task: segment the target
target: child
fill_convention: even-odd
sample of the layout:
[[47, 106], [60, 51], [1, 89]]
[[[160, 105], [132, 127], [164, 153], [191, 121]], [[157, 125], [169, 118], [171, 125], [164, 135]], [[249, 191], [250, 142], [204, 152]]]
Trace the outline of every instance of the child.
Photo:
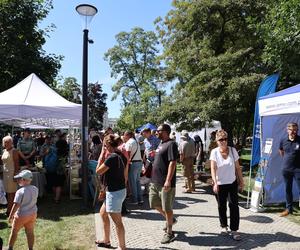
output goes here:
[[32, 175], [31, 171], [27, 170], [23, 170], [17, 175], [13, 177], [17, 180], [18, 184], [21, 188], [16, 192], [12, 209], [9, 216], [9, 221], [12, 225], [11, 233], [9, 239], [9, 246], [8, 250], [12, 250], [18, 234], [18, 231], [24, 226], [29, 250], [33, 250], [34, 238], [34, 227], [37, 215], [37, 208], [36, 204], [38, 195], [38, 188], [30, 184], [32, 180]]

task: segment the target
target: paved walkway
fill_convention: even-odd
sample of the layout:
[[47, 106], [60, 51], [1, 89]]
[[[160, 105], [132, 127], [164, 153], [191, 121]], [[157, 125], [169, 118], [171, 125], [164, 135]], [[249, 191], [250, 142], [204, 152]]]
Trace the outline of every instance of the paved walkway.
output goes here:
[[[128, 207], [133, 210], [128, 216], [124, 217], [124, 222], [126, 233], [127, 249], [135, 249], [139, 250], [148, 249], [166, 249], [170, 250], [183, 249], [249, 249], [300, 249], [300, 226], [290, 221], [286, 218], [279, 217], [278, 214], [262, 213], [254, 213], [247, 209], [240, 208], [241, 219], [240, 222], [240, 230], [242, 238], [240, 242], [233, 241], [229, 236], [221, 236], [219, 233], [219, 224], [216, 200], [214, 196], [210, 193], [211, 187], [196, 181], [196, 193], [190, 194], [186, 194], [182, 193], [183, 178], [179, 176], [177, 182], [176, 199], [174, 213], [178, 217], [178, 222], [174, 227], [176, 238], [172, 243], [164, 245], [159, 243], [163, 235], [163, 229], [164, 223], [160, 215], [155, 210], [150, 210], [148, 201], [141, 207]], [[101, 240], [102, 228], [99, 214], [95, 214], [96, 228], [96, 237]], [[113, 229], [112, 242], [112, 246], [116, 247], [115, 232]]]

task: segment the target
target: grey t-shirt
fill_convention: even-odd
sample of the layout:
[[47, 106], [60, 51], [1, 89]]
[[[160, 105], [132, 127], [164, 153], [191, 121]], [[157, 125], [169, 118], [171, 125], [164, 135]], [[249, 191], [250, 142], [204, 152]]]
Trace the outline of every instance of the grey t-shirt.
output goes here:
[[15, 195], [14, 202], [20, 204], [20, 208], [18, 209], [16, 213], [18, 216], [22, 216], [31, 215], [37, 212], [37, 206], [36, 206], [38, 194], [38, 188], [32, 185], [22, 186], [19, 190], [18, 189]]

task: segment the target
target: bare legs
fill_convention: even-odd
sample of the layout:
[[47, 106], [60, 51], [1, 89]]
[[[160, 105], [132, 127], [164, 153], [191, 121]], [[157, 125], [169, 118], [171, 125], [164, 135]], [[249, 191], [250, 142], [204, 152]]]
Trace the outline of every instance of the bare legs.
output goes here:
[[171, 211], [163, 211], [161, 207], [155, 207], [156, 210], [166, 219], [167, 225], [167, 233], [172, 233], [173, 217], [173, 213], [172, 209]]
[[110, 213], [110, 215], [116, 227], [117, 236], [118, 240], [119, 249], [124, 250], [126, 249], [125, 242], [125, 230], [123, 225], [121, 213]]
[[[32, 227], [28, 227], [30, 228], [25, 228], [25, 232], [26, 234], [28, 247], [29, 249], [33, 249], [34, 241], [34, 228]], [[19, 229], [13, 229], [11, 232], [9, 239], [9, 249], [12, 249], [14, 245], [18, 235]]]
[[100, 215], [102, 219], [103, 223], [103, 242], [105, 243], [109, 243], [110, 241], [110, 222], [108, 214], [111, 217], [115, 225], [117, 234], [119, 249], [124, 250], [126, 249], [125, 240], [125, 232], [124, 225], [123, 225], [121, 213], [107, 213], [106, 210], [105, 203], [102, 204], [100, 211]]
[[15, 195], [15, 193], [7, 193], [7, 215], [9, 215], [12, 208]]

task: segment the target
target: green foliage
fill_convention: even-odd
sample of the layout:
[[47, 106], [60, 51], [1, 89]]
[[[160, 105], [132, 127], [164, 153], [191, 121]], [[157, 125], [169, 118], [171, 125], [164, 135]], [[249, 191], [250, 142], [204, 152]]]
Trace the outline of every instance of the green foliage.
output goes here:
[[89, 127], [92, 128], [97, 129], [99, 130], [103, 128], [103, 116], [104, 114], [107, 110], [106, 104], [107, 94], [102, 92], [102, 87], [100, 84], [96, 83], [90, 83], [88, 86], [88, 95], [89, 115]]
[[300, 79], [300, 14], [300, 5], [298, 0], [274, 0], [272, 4], [269, 5], [268, 12], [265, 22], [258, 26], [258, 29], [264, 37], [265, 43], [263, 58], [265, 63], [267, 63], [272, 69], [280, 71], [283, 84], [285, 87], [289, 84], [299, 83]]
[[52, 84], [52, 87], [54, 87], [58, 93], [66, 99], [71, 102], [77, 103], [81, 103], [80, 96], [82, 94], [81, 92], [81, 88], [78, 83], [76, 78], [72, 77], [67, 77], [66, 79], [65, 77], [63, 84], [57, 84], [57, 86], [53, 86]]
[[59, 70], [61, 57], [53, 55], [47, 55], [41, 46], [45, 43], [45, 37], [48, 32], [38, 29], [38, 23], [45, 18], [52, 7], [52, 0], [0, 0], [0, 56], [1, 60], [0, 69], [0, 81], [1, 79], [0, 91], [3, 91], [11, 87], [32, 73], [36, 73], [40, 77], [48, 84], [52, 83]]
[[[88, 94], [89, 116], [89, 127], [96, 129], [103, 129], [103, 116], [107, 109], [106, 104], [107, 94], [103, 93], [101, 84], [97, 83], [89, 83], [88, 88]], [[78, 83], [76, 78], [72, 77], [68, 77], [64, 79], [63, 85], [56, 82], [52, 86], [59, 94], [71, 102], [78, 103], [82, 103], [80, 98], [82, 95], [81, 87]]]
[[122, 114], [119, 123], [120, 128], [125, 129], [132, 129], [144, 123], [150, 115], [158, 106], [159, 97], [165, 93], [159, 89], [165, 85], [164, 80], [164, 69], [161, 65], [158, 56], [158, 40], [154, 32], [150, 31], [147, 32], [140, 28], [133, 28], [131, 32], [121, 32], [116, 35], [117, 45], [107, 51], [105, 55], [105, 59], [108, 60], [111, 68], [111, 76], [117, 79], [117, 82], [113, 85], [112, 89], [114, 93], [113, 100], [119, 95], [121, 95], [123, 102]]
[[263, 1], [249, 1], [245, 0], [233, 1], [192, 0], [190, 1], [173, 1], [173, 8], [163, 20], [157, 20], [157, 28], [164, 46], [164, 55], [169, 71], [178, 82], [163, 111], [169, 121], [177, 123], [180, 128], [197, 129], [205, 125], [205, 121], [219, 120], [224, 128], [230, 131], [236, 127], [241, 125], [246, 128], [252, 118], [257, 88], [267, 69], [261, 59], [263, 42], [252, 24], [254, 16], [257, 22], [264, 20], [265, 5]]

